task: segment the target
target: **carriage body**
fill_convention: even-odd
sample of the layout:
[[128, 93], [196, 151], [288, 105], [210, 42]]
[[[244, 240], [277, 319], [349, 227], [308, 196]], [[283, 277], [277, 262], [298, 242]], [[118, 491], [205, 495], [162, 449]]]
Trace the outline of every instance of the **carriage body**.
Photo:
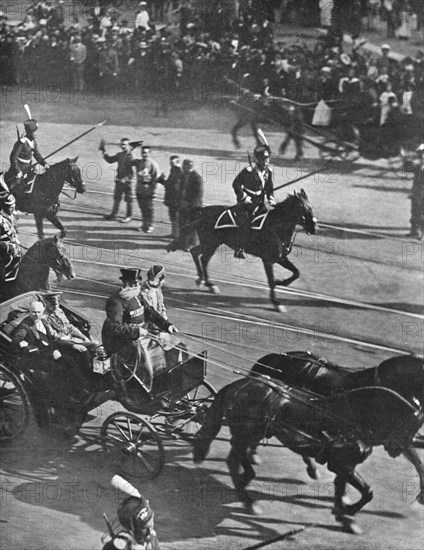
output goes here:
[[[164, 452], [159, 432], [177, 438], [193, 435], [200, 426], [205, 408], [209, 406], [216, 391], [206, 380], [206, 352], [190, 357], [185, 346], [162, 351], [162, 361], [154, 361], [154, 380], [151, 394], [147, 395], [139, 386], [136, 379], [127, 380], [116, 372], [113, 367], [114, 361], [105, 356], [101, 345], [90, 352], [90, 363], [85, 369], [77, 368], [73, 362], [52, 361], [40, 355], [33, 361], [23, 361], [12, 343], [12, 334], [23, 318], [27, 316], [32, 301], [43, 299], [43, 292], [28, 292], [2, 303], [0, 315], [0, 441], [12, 440], [23, 434], [27, 428], [33, 412], [38, 425], [50, 428], [58, 424], [65, 431], [73, 428], [68, 434], [75, 434], [86, 419], [87, 413], [109, 400], [118, 401], [127, 409], [111, 415], [105, 420], [101, 429], [101, 445], [120, 462], [119, 470], [131, 476], [140, 459], [143, 446], [156, 447], [155, 465], [145, 469], [146, 460], [142, 461], [142, 472], [138, 477], [152, 477], [159, 473], [164, 463]], [[68, 306], [61, 306], [70, 321], [86, 335], [90, 335], [90, 322]], [[128, 456], [132, 462], [130, 473], [121, 463], [128, 462]], [[66, 358], [66, 349], [58, 345], [62, 358]], [[155, 357], [159, 357], [160, 346], [156, 346]], [[132, 436], [136, 439], [130, 447], [128, 441]], [[147, 454], [151, 457], [155, 454], [150, 449]], [[128, 430], [131, 435], [122, 437]]]

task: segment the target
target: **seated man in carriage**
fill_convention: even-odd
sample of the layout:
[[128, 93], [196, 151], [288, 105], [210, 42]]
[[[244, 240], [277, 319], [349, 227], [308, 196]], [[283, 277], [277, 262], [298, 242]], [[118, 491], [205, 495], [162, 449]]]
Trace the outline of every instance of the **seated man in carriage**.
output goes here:
[[118, 354], [122, 357], [134, 355], [134, 347], [144, 356], [143, 380], [139, 380], [146, 393], [151, 393], [153, 379], [153, 366], [147, 348], [150, 340], [149, 333], [146, 327], [146, 323], [152, 323], [163, 331], [171, 334], [177, 332], [176, 327], [159, 314], [145, 299], [141, 293], [140, 281], [141, 281], [140, 269], [129, 269], [121, 268], [122, 287], [107, 300], [106, 307], [107, 318], [104, 322], [102, 330], [102, 339], [105, 350], [108, 355]]
[[90, 364], [90, 355], [89, 350], [98, 344], [89, 338], [75, 326], [70, 321], [60, 306], [60, 300], [61, 292], [49, 292], [43, 296], [46, 306], [45, 316], [48, 323], [57, 335], [57, 343], [64, 353], [72, 357], [75, 361], [77, 365], [81, 366], [83, 371], [91, 370]]
[[24, 121], [25, 136], [19, 137], [13, 147], [10, 157], [10, 168], [4, 173], [0, 179], [0, 186], [9, 193], [20, 187], [21, 182], [28, 183], [32, 181], [34, 174], [32, 164], [33, 158], [43, 167], [48, 168], [49, 166], [40, 152], [36, 140], [38, 125], [37, 121], [31, 118], [31, 114], [27, 105], [25, 105], [26, 110], [28, 115], [28, 119]]
[[271, 167], [269, 166], [270, 154], [270, 148], [263, 137], [265, 143], [255, 147], [254, 152], [256, 163], [245, 168], [237, 175], [233, 183], [233, 188], [237, 198], [237, 207], [236, 211], [239, 228], [241, 233], [239, 247], [235, 253], [235, 257], [245, 259], [245, 249], [248, 244], [250, 236], [250, 225], [253, 217], [265, 210], [265, 197], [270, 207], [275, 205], [275, 200], [273, 194], [273, 175]]

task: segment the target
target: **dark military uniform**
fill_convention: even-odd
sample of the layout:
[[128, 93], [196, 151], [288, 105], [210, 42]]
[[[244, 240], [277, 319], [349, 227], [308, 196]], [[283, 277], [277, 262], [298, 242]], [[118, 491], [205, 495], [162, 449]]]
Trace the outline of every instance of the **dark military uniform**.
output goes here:
[[261, 171], [258, 166], [254, 165], [245, 168], [237, 175], [233, 183], [233, 188], [236, 194], [238, 206], [237, 205], [236, 212], [238, 224], [241, 231], [240, 240], [240, 247], [235, 256], [240, 258], [244, 258], [244, 250], [250, 236], [250, 222], [253, 215], [259, 213], [264, 207], [266, 198], [270, 204], [274, 204], [273, 189], [273, 176], [272, 169], [267, 166]]
[[41, 166], [45, 166], [46, 162], [40, 152], [37, 143], [35, 139], [31, 140], [26, 136], [24, 136], [15, 143], [10, 156], [10, 168], [4, 175], [5, 181], [11, 190], [17, 184], [21, 181], [18, 175], [22, 171], [23, 177], [28, 176], [32, 173], [32, 168], [31, 164], [34, 158]]
[[5, 282], [13, 280], [16, 276], [21, 254], [20, 249], [20, 242], [17, 230], [17, 217], [13, 214], [6, 214], [3, 210], [0, 214], [0, 286], [3, 286]]
[[106, 162], [110, 164], [117, 162], [117, 171], [115, 180], [114, 201], [112, 211], [109, 217], [112, 219], [117, 215], [123, 194], [124, 195], [126, 204], [126, 218], [132, 218], [132, 203], [133, 199], [132, 194], [133, 166], [133, 157], [131, 152], [122, 151], [112, 156], [103, 153], [103, 157]]
[[424, 229], [424, 161], [422, 158], [419, 163], [415, 168], [412, 190], [410, 195], [411, 201], [411, 217], [410, 221], [411, 225], [411, 229], [410, 236], [421, 238], [423, 237]]

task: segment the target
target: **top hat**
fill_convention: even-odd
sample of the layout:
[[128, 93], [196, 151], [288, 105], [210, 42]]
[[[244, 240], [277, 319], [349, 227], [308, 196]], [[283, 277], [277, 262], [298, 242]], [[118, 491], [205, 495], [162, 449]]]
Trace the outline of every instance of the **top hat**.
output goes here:
[[142, 278], [140, 274], [141, 269], [131, 268], [121, 268], [120, 271], [121, 271], [121, 275], [120, 279], [124, 282], [137, 282], [141, 280]]

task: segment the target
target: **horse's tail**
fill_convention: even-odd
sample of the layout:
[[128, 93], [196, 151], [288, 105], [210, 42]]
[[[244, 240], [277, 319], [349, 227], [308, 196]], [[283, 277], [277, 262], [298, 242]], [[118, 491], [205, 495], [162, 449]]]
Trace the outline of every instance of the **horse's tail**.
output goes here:
[[227, 392], [226, 390], [228, 386], [226, 386], [218, 392], [212, 404], [208, 409], [202, 426], [196, 435], [193, 444], [193, 460], [196, 464], [202, 462], [206, 457], [209, 451], [210, 446], [222, 427], [223, 417], [225, 413], [225, 400]]

